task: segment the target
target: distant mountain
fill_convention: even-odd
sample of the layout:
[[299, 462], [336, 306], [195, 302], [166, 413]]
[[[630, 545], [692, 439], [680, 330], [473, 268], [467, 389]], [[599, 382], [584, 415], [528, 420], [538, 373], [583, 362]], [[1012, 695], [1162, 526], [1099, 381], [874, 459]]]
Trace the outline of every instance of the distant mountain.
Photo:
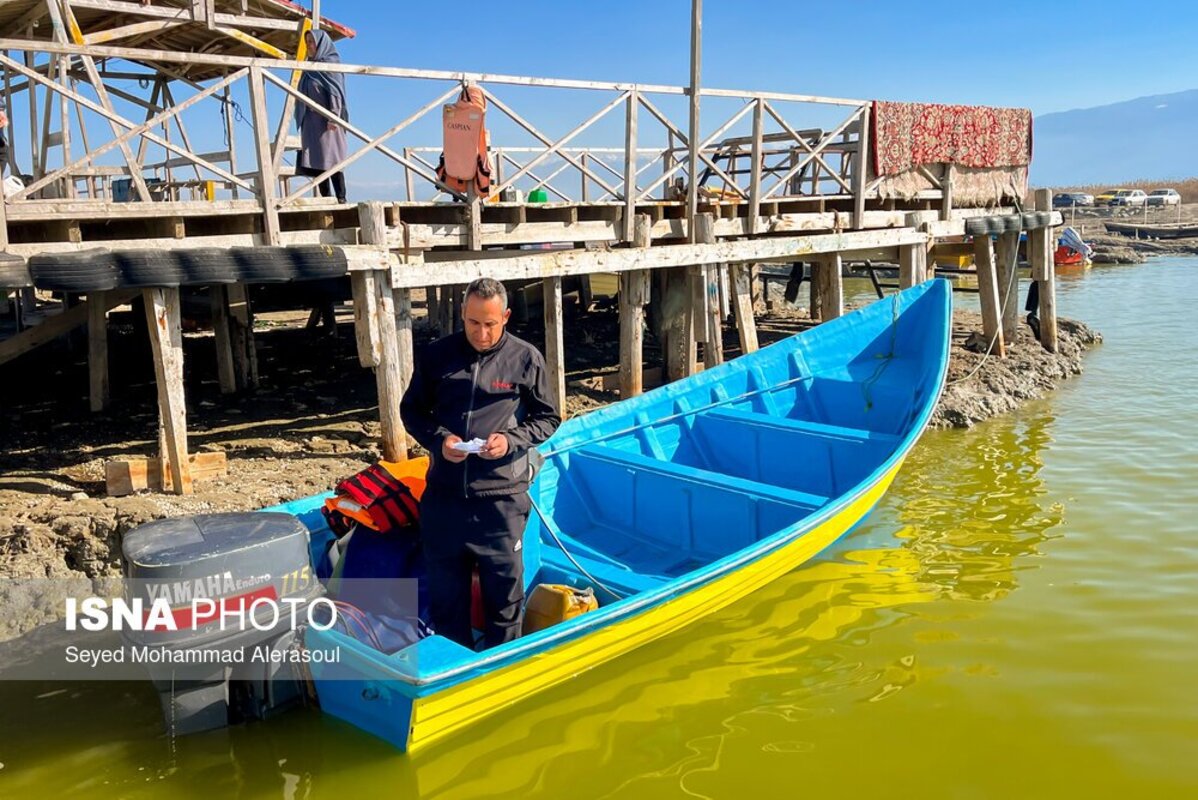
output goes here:
[[1034, 186], [1056, 186], [1186, 177], [1198, 175], [1198, 89], [1183, 92], [1143, 97], [1114, 104], [1042, 115], [1034, 120], [1034, 150], [1030, 179]]

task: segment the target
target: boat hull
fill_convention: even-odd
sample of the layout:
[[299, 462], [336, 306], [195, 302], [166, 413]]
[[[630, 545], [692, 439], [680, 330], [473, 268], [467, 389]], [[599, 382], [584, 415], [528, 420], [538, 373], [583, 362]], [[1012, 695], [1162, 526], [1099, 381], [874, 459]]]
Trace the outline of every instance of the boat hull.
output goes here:
[[[618, 406], [571, 425], [548, 453], [550, 460], [532, 495], [543, 503], [525, 535], [526, 571], [532, 558], [542, 569], [562, 569], [566, 539], [579, 553], [595, 553], [594, 544], [610, 543], [620, 528], [598, 527], [593, 506], [588, 518], [568, 506], [596, 488], [586, 481], [602, 481], [602, 508], [624, 502], [628, 513], [615, 515], [616, 523], [643, 535], [643, 517], [663, 518], [688, 530], [691, 549], [710, 544], [712, 529], [727, 544], [725, 551], [694, 568], [658, 562], [658, 570], [602, 572], [603, 561], [569, 560], [581, 570], [584, 583], [606, 588], [597, 575], [650, 582], [597, 610], [478, 655], [435, 635], [390, 656], [334, 631], [308, 631], [308, 647], [340, 649], [340, 662], [311, 666], [322, 709], [405, 750], [421, 749], [456, 734], [475, 722], [688, 625], [748, 595], [809, 560], [858, 525], [886, 492], [920, 433], [924, 430], [944, 382], [951, 319], [951, 291], [943, 280], [929, 283], [830, 324], [819, 341], [825, 354], [861, 341], [853, 360], [839, 366], [794, 339], [765, 350], [758, 361], [736, 362], [628, 402], [630, 413], [622, 413]], [[793, 483], [808, 466], [788, 456], [783, 442], [819, 440], [818, 449], [806, 454], [840, 488], [799, 514], [810, 490]], [[709, 442], [669, 451], [669, 438], [658, 438], [640, 427], [674, 425], [673, 435], [729, 437], [729, 426], [740, 423], [750, 430], [718, 456]], [[695, 516], [698, 499], [743, 493], [724, 500], [720, 518], [757, 524], [755, 533]], [[897, 358], [890, 384], [910, 393], [909, 408], [887, 408], [886, 365], [877, 359]], [[766, 368], [807, 374], [734, 395], [724, 389], [764, 380]], [[907, 310], [923, 300], [903, 343], [896, 338], [903, 303]], [[801, 406], [824, 407], [817, 419], [805, 422]], [[848, 419], [829, 419], [834, 400]], [[793, 513], [779, 528], [770, 525], [780, 512]], [[641, 441], [659, 457], [629, 447]], [[781, 407], [787, 397], [796, 404], [790, 415]], [[676, 506], [669, 491], [689, 499]], [[698, 424], [703, 414], [713, 415], [708, 426]], [[644, 494], [640, 507], [627, 498]], [[810, 381], [829, 380], [821, 391]], [[720, 398], [695, 408], [704, 397]]]

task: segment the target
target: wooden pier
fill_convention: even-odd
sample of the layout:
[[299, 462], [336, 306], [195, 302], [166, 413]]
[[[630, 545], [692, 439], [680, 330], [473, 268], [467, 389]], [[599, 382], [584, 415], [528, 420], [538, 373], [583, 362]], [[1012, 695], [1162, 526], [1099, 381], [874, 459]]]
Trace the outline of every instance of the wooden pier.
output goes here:
[[[1015, 267], [1022, 230], [1034, 279], [1040, 282], [1042, 341], [1051, 350], [1056, 340], [1051, 228], [1062, 223], [1046, 192], [1036, 194], [1034, 214], [1020, 207], [1026, 184], [965, 199], [953, 164], [922, 165], [903, 181], [874, 171], [870, 100], [707, 88], [700, 84], [701, 4], [694, 3], [690, 84], [672, 86], [465, 73], [302, 61], [302, 33], [315, 24], [340, 39], [353, 31], [280, 0], [134, 3], [127, 0], [30, 0], [0, 3], [0, 61], [9, 126], [9, 173], [29, 178], [0, 205], [0, 246], [8, 255], [48, 264], [80, 255], [324, 246], [351, 280], [359, 362], [376, 373], [385, 458], [407, 457], [397, 406], [412, 367], [412, 289], [425, 289], [431, 314], [451, 328], [462, 286], [480, 275], [543, 287], [547, 359], [560, 403], [565, 397], [562, 279], [604, 273], [619, 274], [621, 395], [641, 392], [646, 306], [660, 303], [665, 375], [670, 381], [721, 362], [722, 308], [728, 307], [744, 353], [757, 348], [752, 295], [756, 264], [810, 263], [813, 315], [825, 321], [843, 313], [842, 264], [863, 260], [898, 264], [900, 288], [932, 278], [931, 253], [941, 246], [974, 248], [987, 338], [1000, 357], [1018, 319]], [[100, 286], [72, 293], [72, 308], [0, 342], [0, 366], [77, 326], [87, 325], [92, 411], [108, 407], [106, 313], [139, 294], [145, 303], [158, 383], [162, 482], [178, 493], [191, 490], [184, 398], [180, 286], [210, 284], [221, 389], [230, 393], [254, 388], [257, 372], [252, 310], [230, 258], [229, 273], [203, 282], [184, 278]], [[489, 197], [462, 195], [436, 179], [437, 143], [411, 137], [467, 84], [479, 86], [487, 99], [494, 183]], [[418, 100], [389, 109], [390, 120], [375, 132], [333, 117], [295, 89], [300, 69], [334, 71]], [[288, 130], [296, 102], [343, 125], [353, 144], [344, 162], [314, 178], [297, 176], [285, 161], [296, 140]], [[320, 180], [362, 159], [394, 182], [394, 197], [348, 205], [310, 196]], [[568, 130], [549, 133], [534, 122], [539, 109], [558, 106], [566, 95], [586, 98], [591, 109]], [[223, 150], [204, 150], [184, 122], [207, 107], [221, 118]], [[19, 313], [39, 272], [12, 281]], [[552, 202], [526, 202], [535, 189], [545, 189]], [[1002, 232], [968, 237], [982, 223]]]

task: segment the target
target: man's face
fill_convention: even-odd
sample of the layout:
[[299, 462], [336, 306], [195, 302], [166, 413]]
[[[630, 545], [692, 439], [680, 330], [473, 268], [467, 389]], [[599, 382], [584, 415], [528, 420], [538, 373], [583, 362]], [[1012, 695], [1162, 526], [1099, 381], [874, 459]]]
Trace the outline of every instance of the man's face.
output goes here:
[[305, 36], [306, 47], [305, 60], [311, 60], [314, 58], [316, 50], [316, 42], [314, 37], [311, 32], [306, 32]]
[[505, 309], [499, 296], [486, 299], [470, 294], [463, 304], [463, 317], [466, 337], [473, 348], [480, 352], [488, 350], [498, 342], [511, 313], [509, 309]]

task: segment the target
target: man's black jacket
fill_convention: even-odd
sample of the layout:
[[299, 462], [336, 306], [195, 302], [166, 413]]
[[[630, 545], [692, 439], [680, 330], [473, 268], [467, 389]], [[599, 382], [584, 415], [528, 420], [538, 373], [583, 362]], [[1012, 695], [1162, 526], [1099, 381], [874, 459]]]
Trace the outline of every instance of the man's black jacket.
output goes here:
[[[431, 454], [432, 462], [428, 476], [428, 490], [468, 497], [510, 495], [528, 491], [534, 457], [529, 451], [552, 435], [562, 420], [550, 397], [545, 359], [533, 346], [505, 331], [496, 346], [481, 354], [472, 347], [463, 332], [455, 333], [429, 344], [417, 357], [412, 379], [401, 403], [401, 417], [408, 431]], [[442, 455], [443, 438], [453, 433], [466, 442], [476, 437], [483, 439], [496, 432], [506, 435], [510, 451], [500, 459], [488, 460], [474, 454], [457, 464], [446, 461]]]

